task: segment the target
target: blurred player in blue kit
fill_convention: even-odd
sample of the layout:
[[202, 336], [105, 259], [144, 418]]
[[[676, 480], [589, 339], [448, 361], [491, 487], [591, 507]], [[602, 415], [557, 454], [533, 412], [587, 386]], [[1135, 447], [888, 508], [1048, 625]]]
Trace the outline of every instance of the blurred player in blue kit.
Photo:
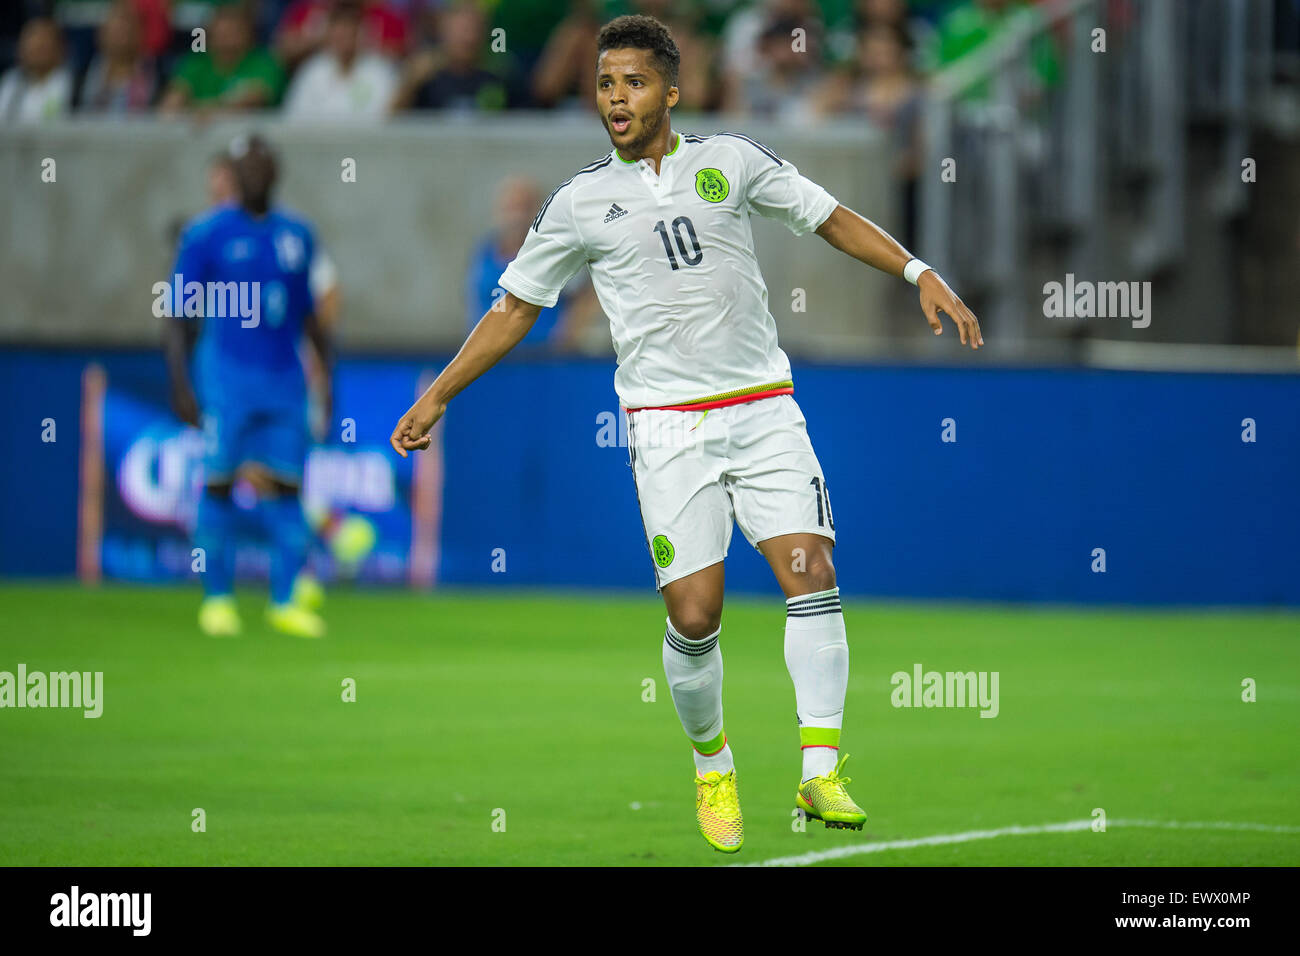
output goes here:
[[[178, 287], [164, 337], [173, 408], [183, 421], [203, 428], [205, 443], [203, 490], [195, 530], [195, 546], [203, 549], [205, 597], [199, 612], [200, 629], [211, 636], [235, 636], [243, 629], [233, 597], [235, 504], [231, 493], [239, 467], [255, 463], [269, 478], [269, 491], [260, 510], [273, 546], [268, 621], [279, 631], [307, 639], [324, 636], [325, 623], [314, 611], [293, 600], [294, 580], [303, 565], [310, 537], [300, 497], [309, 440], [307, 379], [298, 347], [305, 336], [324, 372], [324, 419], [330, 419], [332, 350], [327, 333], [317, 316], [309, 277], [315, 249], [314, 229], [302, 219], [270, 203], [277, 176], [276, 158], [265, 142], [256, 136], [235, 140], [229, 158], [238, 194], [236, 203], [216, 206], [190, 222], [182, 233], [171, 280]], [[192, 345], [194, 376], [188, 370]]]

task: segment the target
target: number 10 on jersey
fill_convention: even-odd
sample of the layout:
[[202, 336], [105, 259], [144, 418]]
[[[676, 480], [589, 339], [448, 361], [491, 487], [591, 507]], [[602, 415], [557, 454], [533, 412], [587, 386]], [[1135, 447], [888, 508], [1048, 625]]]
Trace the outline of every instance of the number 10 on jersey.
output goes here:
[[[653, 228], [660, 236], [672, 270], [679, 270], [678, 256], [674, 254], [673, 239], [675, 239], [676, 249], [685, 265], [696, 266], [702, 261], [703, 253], [691, 220], [685, 216], [680, 216], [673, 220], [671, 230], [662, 219]], [[687, 247], [687, 237], [689, 237], [691, 252]]]

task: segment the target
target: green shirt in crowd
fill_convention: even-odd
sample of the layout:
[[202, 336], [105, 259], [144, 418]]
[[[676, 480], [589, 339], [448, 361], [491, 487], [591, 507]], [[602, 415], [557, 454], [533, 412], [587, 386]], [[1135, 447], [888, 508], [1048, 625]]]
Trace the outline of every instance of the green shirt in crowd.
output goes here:
[[180, 63], [173, 76], [173, 82], [183, 84], [187, 89], [194, 103], [211, 103], [221, 101], [239, 93], [248, 85], [260, 85], [265, 91], [265, 105], [277, 105], [282, 93], [285, 79], [283, 70], [276, 59], [265, 49], [252, 49], [232, 69], [222, 70], [209, 53], [190, 53]]

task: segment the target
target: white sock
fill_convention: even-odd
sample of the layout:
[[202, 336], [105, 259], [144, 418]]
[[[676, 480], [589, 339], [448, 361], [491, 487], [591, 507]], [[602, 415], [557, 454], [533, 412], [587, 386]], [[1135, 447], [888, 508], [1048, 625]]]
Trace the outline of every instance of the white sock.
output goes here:
[[663, 647], [663, 664], [673, 701], [684, 731], [694, 746], [697, 769], [704, 773], [714, 769], [724, 773], [732, 768], [732, 757], [723, 732], [722, 688], [723, 672], [722, 656], [718, 645], [720, 630], [698, 641], [684, 638], [668, 620]]
[[802, 780], [827, 773], [835, 767], [847, 688], [849, 659], [845, 628], [837, 586], [824, 591], [788, 598], [784, 651], [787, 667], [794, 685], [803, 759]]
[[705, 755], [696, 750], [694, 754], [695, 765], [698, 775], [702, 776], [714, 770], [724, 775], [734, 769], [734, 762], [730, 746], [724, 743], [722, 749], [715, 754]]
[[839, 753], [838, 748], [819, 746], [811, 746], [802, 749], [802, 764], [801, 783], [817, 776], [822, 776], [827, 774], [835, 768]]

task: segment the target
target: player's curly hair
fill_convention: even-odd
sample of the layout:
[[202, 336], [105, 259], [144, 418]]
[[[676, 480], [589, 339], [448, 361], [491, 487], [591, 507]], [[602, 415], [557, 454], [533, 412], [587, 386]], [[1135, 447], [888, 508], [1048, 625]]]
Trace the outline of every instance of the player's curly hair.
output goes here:
[[656, 67], [670, 86], [677, 86], [681, 55], [669, 30], [663, 23], [653, 17], [639, 14], [620, 16], [604, 25], [597, 36], [598, 55], [610, 49], [632, 48], [649, 50], [652, 54]]

